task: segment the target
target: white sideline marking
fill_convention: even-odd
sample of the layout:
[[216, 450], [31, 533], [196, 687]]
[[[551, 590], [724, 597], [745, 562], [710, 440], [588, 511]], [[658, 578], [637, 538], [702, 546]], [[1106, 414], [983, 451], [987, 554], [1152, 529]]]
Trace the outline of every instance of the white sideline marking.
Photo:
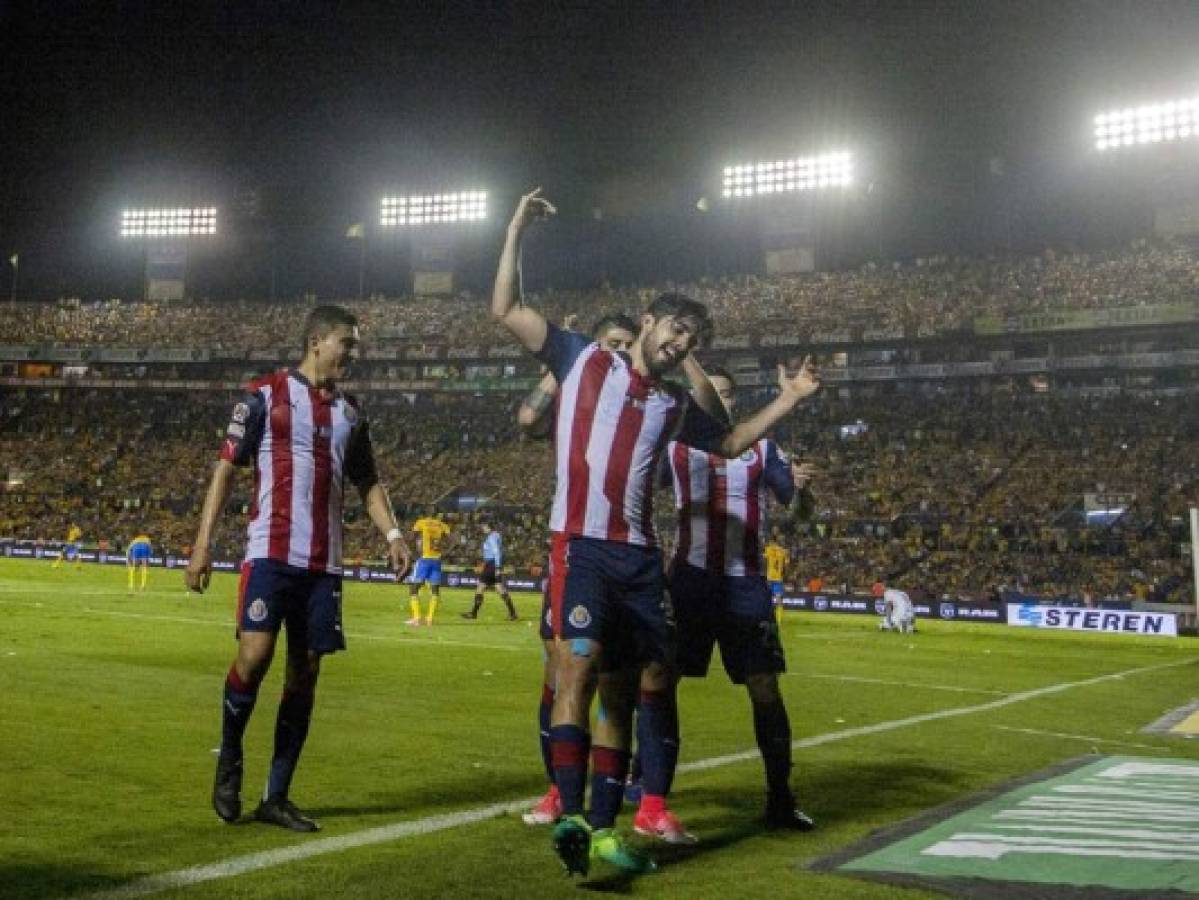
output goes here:
[[866, 677], [798, 672], [789, 672], [785, 674], [798, 677], [895, 686], [963, 693], [975, 693], [1002, 696], [1007, 696], [1007, 692], [988, 689], [978, 689], [940, 684], [918, 683], [870, 678]]
[[[166, 621], [231, 629], [235, 626], [232, 617], [226, 620], [132, 612], [117, 610], [104, 610], [85, 606], [77, 608], [54, 608], [61, 613], [79, 615], [83, 613], [113, 617], [153, 621]], [[532, 644], [516, 645], [502, 645], [437, 638], [405, 637], [356, 632], [347, 630], [347, 638], [351, 640], [368, 640], [412, 644], [461, 646], [471, 648], [490, 649], [528, 653]], [[0, 599], [0, 605], [11, 605], [46, 609], [46, 604]], [[120, 593], [116, 592], [91, 592], [96, 593]], [[0, 586], [0, 592], [6, 590]]]
[[1100, 743], [1151, 750], [1158, 752], [1173, 752], [1168, 748], [1152, 745], [1088, 736], [1062, 733], [1026, 728], [1020, 728], [994, 724], [993, 728], [1004, 731], [1082, 741], [1093, 743]]
[[[116, 888], [89, 895], [92, 900], [124, 900], [263, 869], [298, 860], [445, 830], [524, 810], [540, 798], [533, 797], [523, 800], [493, 804], [489, 806], [367, 829], [340, 836], [311, 840], [288, 847], [230, 858], [221, 862], [195, 866], [146, 877]], [[1074, 682], [1065, 682], [1014, 694], [974, 706], [953, 708], [814, 736], [794, 741], [792, 747], [801, 749], [861, 736], [882, 733], [926, 722], [990, 711], [1027, 700], [1134, 675], [1195, 664], [1197, 660], [1190, 659], [1121, 671]], [[678, 766], [679, 773], [701, 771], [758, 758], [760, 753], [756, 749], [692, 762]]]

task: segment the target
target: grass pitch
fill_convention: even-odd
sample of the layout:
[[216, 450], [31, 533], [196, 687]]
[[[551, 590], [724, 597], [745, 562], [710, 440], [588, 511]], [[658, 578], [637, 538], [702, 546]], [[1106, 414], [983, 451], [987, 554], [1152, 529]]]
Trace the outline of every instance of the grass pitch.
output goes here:
[[[695, 848], [658, 848], [661, 872], [629, 882], [598, 873], [583, 883], [566, 879], [550, 849], [548, 830], [527, 828], [513, 812], [470, 819], [473, 811], [538, 796], [544, 788], [535, 735], [542, 655], [536, 629], [539, 597], [516, 595], [523, 622], [508, 623], [498, 602], [489, 597], [479, 621], [462, 621], [470, 594], [447, 589], [434, 628], [407, 628], [407, 589], [346, 582], [344, 618], [350, 651], [325, 661], [311, 733], [292, 791], [298, 804], [322, 822], [323, 832], [311, 838], [256, 824], [224, 826], [209, 809], [222, 680], [233, 657], [234, 577], [216, 576], [206, 596], [185, 595], [181, 573], [153, 570], [147, 594], [126, 595], [124, 570], [94, 566], [53, 570], [47, 563], [0, 560], [0, 798], [0, 897], [19, 898], [94, 894], [196, 898], [261, 897], [542, 898], [615, 891], [646, 897], [912, 897], [932, 895], [806, 871], [804, 864], [914, 813], [1049, 764], [1090, 752], [1199, 758], [1199, 745], [1174, 737], [1140, 734], [1142, 726], [1199, 695], [1199, 662], [1194, 641], [1045, 632], [961, 623], [922, 623], [918, 636], [879, 634], [872, 617], [787, 613], [783, 627], [790, 671], [782, 680], [798, 745], [793, 783], [820, 828], [810, 835], [765, 833], [758, 824], [763, 780], [753, 743], [749, 702], [716, 665], [707, 680], [685, 682], [681, 690], [682, 771], [676, 781], [673, 806], [702, 842]], [[277, 659], [247, 734], [246, 806], [266, 778], [281, 671]]]

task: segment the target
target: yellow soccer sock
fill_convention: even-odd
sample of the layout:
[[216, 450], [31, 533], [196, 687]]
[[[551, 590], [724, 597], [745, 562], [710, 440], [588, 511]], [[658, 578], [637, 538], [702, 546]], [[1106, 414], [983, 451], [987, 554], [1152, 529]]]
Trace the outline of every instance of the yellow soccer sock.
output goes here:
[[135, 572], [134, 568], [130, 567], [127, 571], [128, 575], [128, 590], [132, 591], [134, 584], [134, 576]]
[[777, 626], [781, 628], [782, 624], [783, 608], [782, 604], [780, 603], [775, 606], [774, 613]]
[[420, 602], [418, 597], [414, 596], [410, 598], [410, 607], [412, 619], [419, 621], [421, 617], [420, 608]]
[[429, 602], [428, 612], [426, 620], [426, 625], [432, 625], [438, 601], [437, 597], [432, 597]]
[[143, 567], [141, 571], [141, 581], [140, 586], [142, 590], [146, 590], [148, 579], [148, 567]]

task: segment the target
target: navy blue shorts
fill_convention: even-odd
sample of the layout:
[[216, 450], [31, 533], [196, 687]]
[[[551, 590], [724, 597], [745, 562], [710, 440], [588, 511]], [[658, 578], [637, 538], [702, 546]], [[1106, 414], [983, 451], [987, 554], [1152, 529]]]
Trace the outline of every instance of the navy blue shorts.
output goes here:
[[666, 592], [661, 552], [657, 549], [589, 538], [571, 538], [567, 555], [567, 571], [562, 601], [561, 638], [568, 643], [584, 639], [598, 642], [603, 647], [603, 668], [607, 671], [635, 663], [672, 661], [674, 650], [674, 618]]
[[305, 644], [313, 653], [326, 654], [346, 649], [341, 618], [342, 576], [300, 569], [272, 560], [258, 559], [243, 562], [237, 615], [238, 631], [261, 631], [276, 634], [286, 625], [289, 641]]
[[759, 576], [731, 576], [715, 575], [677, 560], [671, 571], [669, 588], [678, 628], [677, 662], [682, 675], [690, 677], [706, 677], [714, 644], [719, 645], [724, 667], [732, 683], [743, 684], [749, 675], [785, 672], [785, 658], [773, 612], [772, 598], [766, 580]]

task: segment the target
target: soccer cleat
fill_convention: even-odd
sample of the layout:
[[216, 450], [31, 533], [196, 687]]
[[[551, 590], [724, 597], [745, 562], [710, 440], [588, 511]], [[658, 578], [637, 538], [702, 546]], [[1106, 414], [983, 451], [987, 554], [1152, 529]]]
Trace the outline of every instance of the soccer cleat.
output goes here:
[[814, 820], [796, 806], [794, 797], [790, 796], [768, 798], [765, 815], [766, 826], [773, 829], [781, 829], [805, 832], [811, 831], [816, 827]]
[[534, 826], [555, 824], [562, 816], [562, 805], [559, 793], [556, 786], [551, 786], [547, 792], [535, 806], [528, 812], [522, 814], [522, 820], [527, 825]]
[[259, 805], [254, 814], [254, 818], [258, 821], [276, 825], [298, 832], [316, 832], [321, 828], [318, 823], [304, 816], [296, 806], [289, 800], [285, 798], [264, 799]]
[[477, 614], [470, 612], [464, 612], [460, 614], [462, 618], [466, 619], [471, 620], [477, 619]]
[[241, 760], [231, 761], [218, 756], [216, 772], [212, 796], [212, 807], [223, 821], [230, 823], [237, 821], [241, 813], [240, 793], [243, 769]]
[[507, 618], [508, 621], [518, 621], [519, 617], [516, 615], [509, 615]]
[[418, 626], [422, 625], [422, 620], [419, 618], [411, 618], [406, 620], [404, 624], [411, 626]]
[[668, 809], [663, 808], [659, 813], [655, 815], [640, 809], [633, 819], [634, 830], [639, 834], [656, 838], [668, 844], [679, 845], [692, 845], [698, 843], [698, 838], [686, 830], [676, 815]]
[[[429, 618], [425, 620], [423, 624], [427, 627], [431, 627], [433, 624], [433, 622], [432, 618]], [[418, 624], [420, 624], [419, 621]]]
[[582, 815], [576, 814], [562, 818], [554, 828], [552, 836], [553, 847], [564, 867], [568, 876], [579, 875], [586, 876], [589, 870], [591, 851], [591, 829]]
[[645, 853], [629, 846], [621, 835], [611, 828], [597, 830], [591, 835], [590, 850], [589, 854], [591, 858], [600, 860], [631, 874], [642, 874], [655, 871], [657, 867], [655, 862]]

